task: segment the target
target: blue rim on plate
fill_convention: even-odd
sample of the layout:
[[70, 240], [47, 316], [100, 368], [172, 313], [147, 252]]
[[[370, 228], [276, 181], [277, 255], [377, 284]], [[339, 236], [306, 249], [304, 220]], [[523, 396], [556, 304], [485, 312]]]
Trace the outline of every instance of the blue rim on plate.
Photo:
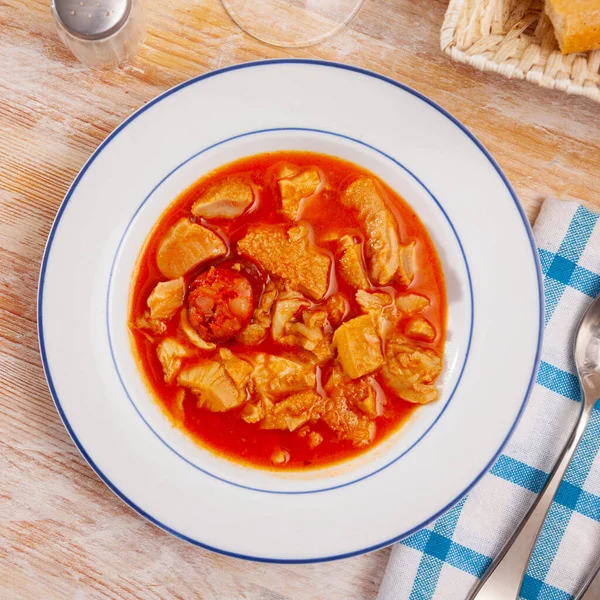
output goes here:
[[[469, 356], [473, 332], [474, 312], [473, 291], [470, 270], [463, 246], [454, 225], [441, 204], [424, 183], [405, 166], [391, 156], [369, 144], [346, 135], [324, 130], [296, 127], [278, 127], [239, 134], [213, 144], [197, 152], [183, 161], [159, 181], [139, 205], [127, 225], [120, 239], [112, 262], [106, 296], [106, 326], [110, 352], [118, 378], [125, 393], [138, 415], [155, 436], [170, 450], [192, 467], [213, 478], [237, 487], [263, 493], [294, 495], [318, 493], [345, 487], [359, 482], [380, 472], [396, 462], [411, 451], [429, 432], [439, 420], [451, 402], [462, 378]], [[342, 484], [312, 490], [288, 491], [263, 489], [245, 485], [226, 479], [200, 467], [185, 457], [163, 439], [144, 417], [133, 400], [124, 381], [115, 356], [110, 325], [110, 298], [115, 264], [118, 259], [123, 242], [131, 226], [142, 208], [159, 187], [173, 174], [193, 159], [210, 150], [234, 140], [258, 134], [284, 131], [294, 131], [318, 133], [341, 138], [351, 141], [375, 151], [388, 159], [401, 168], [417, 182], [428, 194], [442, 213], [453, 231], [464, 261], [469, 285], [470, 311], [469, 336], [464, 359], [455, 385], [438, 415], [421, 436], [399, 455], [377, 469], [361, 477]]]
[[[141, 107], [116, 128], [98, 147], [79, 172], [62, 202], [50, 231], [41, 266], [38, 293], [38, 333], [42, 362], [49, 388], [58, 412], [64, 425], [81, 454], [101, 479], [118, 497], [139, 514], [160, 528], [181, 539], [203, 548], [229, 556], [261, 562], [278, 563], [308, 563], [332, 561], [366, 553], [388, 546], [410, 535], [426, 526], [462, 499], [490, 469], [502, 451], [515, 429], [522, 415], [534, 384], [541, 356], [544, 313], [543, 280], [535, 242], [530, 225], [513, 189], [498, 164], [477, 138], [451, 114], [427, 97], [407, 86], [383, 75], [358, 67], [320, 60], [302, 59], [273, 59], [235, 65], [201, 75], [173, 87]], [[46, 270], [54, 236], [68, 202], [79, 182], [89, 167], [115, 136], [130, 123], [155, 104], [174, 93], [197, 82], [232, 71], [263, 66], [273, 64], [306, 64], [350, 71], [374, 78], [394, 86], [416, 97], [436, 110], [450, 121], [470, 139], [495, 169], [508, 191], [521, 218], [529, 240], [537, 274], [539, 308], [538, 339], [534, 363], [530, 379], [520, 408], [513, 424], [493, 457], [472, 482], [454, 499], [432, 516], [413, 528], [375, 545], [347, 553], [323, 557], [303, 559], [282, 559], [252, 556], [231, 552], [202, 543], [168, 527], [143, 510], [121, 492], [98, 467], [75, 434], [63, 410], [54, 386], [46, 355], [43, 327], [43, 296]]]

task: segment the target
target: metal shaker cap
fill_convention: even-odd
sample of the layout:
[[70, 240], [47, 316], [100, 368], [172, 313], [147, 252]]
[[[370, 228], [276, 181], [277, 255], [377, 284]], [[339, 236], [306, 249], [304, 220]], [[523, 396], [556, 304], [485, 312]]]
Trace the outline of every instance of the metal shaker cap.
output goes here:
[[90, 40], [99, 40], [110, 36], [119, 30], [124, 25], [128, 18], [131, 10], [131, 0], [54, 0], [54, 7], [56, 15], [65, 29], [74, 36]]

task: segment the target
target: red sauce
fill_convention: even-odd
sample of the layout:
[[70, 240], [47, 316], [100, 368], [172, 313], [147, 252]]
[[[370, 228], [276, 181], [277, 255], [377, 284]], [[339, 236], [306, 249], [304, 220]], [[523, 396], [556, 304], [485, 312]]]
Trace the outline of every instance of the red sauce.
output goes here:
[[[355, 215], [336, 201], [337, 194], [354, 179], [371, 173], [354, 164], [329, 156], [305, 152], [276, 152], [242, 159], [207, 174], [180, 195], [163, 214], [149, 235], [141, 252], [133, 279], [130, 300], [130, 319], [132, 323], [147, 310], [146, 299], [157, 283], [164, 280], [156, 265], [157, 248], [168, 229], [181, 217], [190, 217], [191, 206], [212, 183], [226, 175], [241, 174], [249, 176], [258, 190], [258, 201], [242, 216], [232, 220], [200, 221], [229, 241], [231, 252], [222, 262], [229, 264], [236, 259], [235, 244], [245, 233], [249, 224], [290, 223], [278, 212], [279, 200], [275, 166], [283, 160], [302, 167], [317, 166], [326, 175], [326, 184], [319, 195], [301, 205], [300, 218], [312, 225], [317, 245], [335, 255], [335, 241], [346, 233], [361, 234]], [[165, 383], [162, 367], [156, 355], [156, 342], [151, 342], [143, 332], [131, 328], [132, 344], [140, 367], [154, 396], [173, 421], [202, 445], [233, 460], [272, 469], [271, 455], [274, 449], [285, 449], [291, 454], [285, 469], [298, 469], [327, 465], [348, 459], [370, 449], [400, 427], [417, 407], [388, 390], [380, 377], [375, 376], [385, 400], [383, 414], [376, 418], [376, 435], [373, 444], [365, 448], [356, 448], [348, 441], [341, 441], [321, 420], [310, 428], [323, 436], [323, 442], [313, 450], [297, 432], [260, 429], [258, 425], [246, 423], [240, 416], [241, 407], [221, 414], [197, 407], [197, 398], [188, 390], [183, 401], [183, 413], [177, 401], [178, 385]], [[447, 305], [444, 278], [439, 258], [425, 227], [410, 206], [390, 188], [380, 181], [389, 207], [396, 218], [402, 244], [416, 240], [416, 277], [408, 289], [398, 284], [390, 285], [399, 293], [417, 293], [429, 298], [430, 306], [422, 313], [434, 326], [437, 336], [432, 344], [419, 344], [434, 350], [442, 357], [445, 338]], [[350, 300], [351, 311], [347, 318], [362, 314], [354, 298], [355, 291], [340, 278], [333, 278], [328, 295], [338, 290]], [[278, 354], [284, 348], [268, 339], [250, 350]], [[206, 265], [185, 275], [188, 287], [199, 273], [208, 269]], [[177, 336], [177, 319], [168, 322], [166, 335]], [[198, 350], [195, 357], [184, 359], [183, 367], [209, 354]], [[233, 341], [223, 344], [234, 352], [248, 349]]]

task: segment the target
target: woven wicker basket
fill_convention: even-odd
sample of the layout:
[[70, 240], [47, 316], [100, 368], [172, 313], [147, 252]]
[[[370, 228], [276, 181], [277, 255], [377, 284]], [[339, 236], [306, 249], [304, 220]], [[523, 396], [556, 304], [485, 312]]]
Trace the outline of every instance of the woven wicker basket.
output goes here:
[[600, 103], [600, 50], [584, 53], [561, 55], [555, 38], [553, 28], [543, 9], [543, 0], [451, 0], [441, 32], [441, 48], [454, 60], [472, 65], [480, 70], [497, 72], [509, 78], [524, 79], [548, 88], [561, 90], [573, 94], [584, 95]]

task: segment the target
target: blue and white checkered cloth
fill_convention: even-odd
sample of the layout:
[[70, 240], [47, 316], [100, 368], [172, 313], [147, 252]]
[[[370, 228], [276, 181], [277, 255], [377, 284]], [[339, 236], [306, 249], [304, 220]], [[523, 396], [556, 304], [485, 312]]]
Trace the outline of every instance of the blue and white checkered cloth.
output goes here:
[[[393, 548], [378, 600], [464, 600], [518, 524], [541, 489], [569, 435], [579, 410], [580, 392], [572, 356], [573, 338], [576, 326], [590, 301], [600, 293], [600, 216], [576, 203], [551, 200], [545, 201], [534, 228], [543, 275], [546, 308], [544, 348], [537, 381], [519, 426], [497, 462], [470, 494], [440, 518]], [[567, 600], [573, 598], [600, 555], [600, 406], [598, 402], [588, 429], [559, 489], [535, 548], [521, 591], [521, 598], [527, 600]]]

